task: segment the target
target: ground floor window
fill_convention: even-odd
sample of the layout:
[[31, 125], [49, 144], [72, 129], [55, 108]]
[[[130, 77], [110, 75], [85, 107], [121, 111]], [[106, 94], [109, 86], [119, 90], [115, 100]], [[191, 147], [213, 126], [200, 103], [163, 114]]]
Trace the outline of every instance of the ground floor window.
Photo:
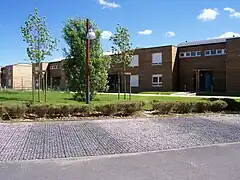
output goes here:
[[139, 76], [137, 75], [131, 75], [130, 78], [130, 83], [131, 87], [138, 87], [139, 85]]
[[152, 86], [155, 87], [162, 87], [163, 83], [162, 82], [162, 74], [156, 74], [152, 75]]

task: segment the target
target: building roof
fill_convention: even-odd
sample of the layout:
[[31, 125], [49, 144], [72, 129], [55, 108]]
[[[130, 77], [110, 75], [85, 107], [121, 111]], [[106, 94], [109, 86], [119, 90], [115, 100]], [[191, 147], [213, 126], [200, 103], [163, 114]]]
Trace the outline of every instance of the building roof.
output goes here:
[[213, 39], [205, 40], [197, 41], [187, 42], [181, 43], [176, 47], [181, 47], [192, 46], [201, 45], [210, 44], [225, 43], [227, 40], [227, 38], [221, 38], [217, 39]]

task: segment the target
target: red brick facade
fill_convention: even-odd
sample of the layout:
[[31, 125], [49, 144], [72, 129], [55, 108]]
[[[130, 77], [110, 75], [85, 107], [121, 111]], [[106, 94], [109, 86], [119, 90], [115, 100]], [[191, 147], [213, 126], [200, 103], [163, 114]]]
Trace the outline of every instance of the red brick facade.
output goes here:
[[[130, 89], [130, 84], [132, 92], [151, 91], [201, 91], [224, 92], [240, 92], [240, 81], [237, 80], [240, 78], [240, 38], [230, 38], [228, 39], [220, 39], [186, 43], [182, 43], [177, 46], [165, 46], [146, 48], [136, 49], [132, 66], [127, 68], [126, 72], [128, 72], [126, 86], [128, 92]], [[63, 65], [64, 61], [57, 62], [52, 62], [43, 64], [43, 69], [47, 70], [48, 82], [48, 87], [55, 88], [63, 90], [67, 88], [67, 79], [64, 72]], [[116, 67], [109, 70], [110, 91], [118, 91], [118, 77], [120, 77], [121, 91], [123, 91], [123, 75], [119, 74], [123, 71]], [[2, 85], [5, 80], [9, 75], [2, 73], [1, 76]], [[17, 73], [17, 72], [21, 70], [15, 71], [15, 82], [19, 80]], [[12, 66], [2, 67], [4, 72]], [[19, 69], [22, 66], [18, 66]]]

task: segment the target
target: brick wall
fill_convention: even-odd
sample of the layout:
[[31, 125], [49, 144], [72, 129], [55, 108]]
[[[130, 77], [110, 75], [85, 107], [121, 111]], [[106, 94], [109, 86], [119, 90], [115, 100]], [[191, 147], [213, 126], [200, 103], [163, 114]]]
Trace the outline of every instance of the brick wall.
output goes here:
[[12, 88], [18, 90], [31, 89], [32, 87], [32, 65], [30, 64], [16, 64], [18, 65], [13, 65], [12, 70]]

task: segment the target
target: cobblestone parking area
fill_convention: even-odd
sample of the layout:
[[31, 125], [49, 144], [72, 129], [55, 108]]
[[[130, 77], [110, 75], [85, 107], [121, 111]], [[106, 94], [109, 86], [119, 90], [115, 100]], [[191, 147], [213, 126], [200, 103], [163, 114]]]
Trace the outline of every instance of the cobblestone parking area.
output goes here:
[[200, 145], [208, 145], [220, 143], [227, 143], [240, 141], [240, 120], [239, 115], [216, 115], [210, 116], [168, 118], [156, 120], [138, 120], [106, 121], [72, 122], [42, 123], [27, 123], [5, 124], [0, 124], [0, 161], [11, 161], [41, 159], [92, 156], [126, 153], [149, 151], [199, 146]]

